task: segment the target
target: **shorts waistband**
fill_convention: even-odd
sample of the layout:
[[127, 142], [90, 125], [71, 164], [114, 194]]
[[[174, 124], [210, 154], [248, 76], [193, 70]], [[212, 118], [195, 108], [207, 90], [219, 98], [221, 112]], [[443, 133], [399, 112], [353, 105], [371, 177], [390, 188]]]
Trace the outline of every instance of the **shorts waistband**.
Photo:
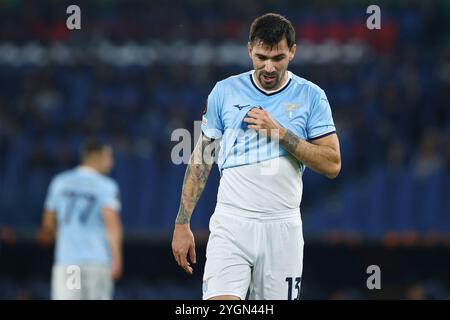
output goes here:
[[241, 217], [250, 219], [263, 220], [281, 220], [288, 219], [296, 217], [300, 217], [300, 208], [289, 209], [271, 212], [262, 212], [246, 210], [239, 208], [220, 203], [221, 204], [217, 203], [214, 214], [221, 214]]

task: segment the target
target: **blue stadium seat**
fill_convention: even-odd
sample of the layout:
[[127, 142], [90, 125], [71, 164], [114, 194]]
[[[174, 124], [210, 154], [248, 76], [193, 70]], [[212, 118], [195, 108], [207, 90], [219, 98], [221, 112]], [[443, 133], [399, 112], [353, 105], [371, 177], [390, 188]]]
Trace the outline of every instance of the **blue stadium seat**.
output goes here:
[[365, 222], [363, 226], [363, 232], [371, 237], [377, 237], [382, 235], [384, 230], [383, 229], [384, 215], [387, 209], [387, 194], [389, 191], [387, 188], [387, 172], [383, 169], [380, 168], [373, 173], [369, 178], [367, 190], [361, 190], [361, 192], [365, 193], [367, 200], [364, 205], [365, 209], [363, 214], [365, 215]]
[[423, 181], [419, 182], [421, 186], [418, 198], [420, 203], [420, 205], [416, 213], [418, 216], [416, 219], [417, 222], [416, 229], [424, 233], [434, 231], [438, 229], [440, 224], [444, 222], [438, 219], [442, 217], [441, 212], [443, 210], [444, 202], [444, 180], [445, 176], [439, 171], [427, 177]]
[[137, 167], [138, 177], [140, 177], [140, 182], [136, 187], [138, 191], [138, 218], [136, 222], [135, 227], [154, 229], [159, 226], [161, 213], [156, 210], [156, 202], [161, 201], [160, 196], [161, 190], [159, 189], [157, 168], [151, 158], [139, 158], [137, 162]]
[[353, 232], [360, 231], [365, 223], [366, 217], [366, 209], [363, 202], [363, 195], [361, 191], [359, 184], [354, 184], [345, 190], [342, 195], [343, 209], [339, 218], [341, 221], [339, 224], [341, 229], [348, 232]]
[[393, 219], [393, 225], [389, 226], [393, 230], [404, 232], [414, 230], [414, 225], [413, 221], [414, 213], [417, 207], [416, 194], [415, 192], [416, 182], [410, 172], [405, 172], [396, 179], [395, 187], [389, 191], [393, 192], [393, 200], [392, 209], [390, 213]]

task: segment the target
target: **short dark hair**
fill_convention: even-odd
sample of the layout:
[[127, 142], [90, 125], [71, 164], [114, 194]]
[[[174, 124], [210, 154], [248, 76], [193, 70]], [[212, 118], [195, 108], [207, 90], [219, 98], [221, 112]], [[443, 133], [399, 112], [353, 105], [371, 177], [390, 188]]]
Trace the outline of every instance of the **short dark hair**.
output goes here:
[[101, 152], [104, 148], [110, 146], [110, 145], [106, 140], [94, 137], [90, 137], [85, 139], [81, 148], [81, 155], [83, 159], [95, 153]]
[[254, 43], [256, 40], [261, 41], [265, 44], [271, 47], [277, 44], [285, 37], [287, 42], [288, 47], [291, 48], [295, 43], [295, 31], [292, 24], [288, 19], [281, 15], [273, 13], [268, 13], [263, 15], [256, 18], [252, 23], [250, 28], [250, 32], [249, 39], [250, 43]]

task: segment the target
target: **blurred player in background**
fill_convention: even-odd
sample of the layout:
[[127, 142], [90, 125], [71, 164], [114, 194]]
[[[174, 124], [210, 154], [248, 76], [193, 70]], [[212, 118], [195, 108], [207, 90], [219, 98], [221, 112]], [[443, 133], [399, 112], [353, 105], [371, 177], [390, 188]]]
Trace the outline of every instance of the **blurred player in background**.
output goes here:
[[[50, 184], [45, 204], [45, 210], [41, 229], [38, 233], [38, 240], [42, 243], [48, 243], [56, 236], [56, 246], [54, 266], [52, 272], [51, 295], [52, 299], [76, 300], [93, 299], [113, 299], [113, 281], [119, 278], [122, 272], [122, 226], [119, 214], [120, 210], [119, 189], [117, 183], [112, 179], [106, 176], [113, 167], [113, 155], [111, 146], [102, 142], [94, 140], [87, 140], [83, 147], [81, 165], [71, 170], [66, 171], [57, 175]], [[78, 289], [67, 284], [71, 281], [75, 282], [73, 265], [78, 267], [81, 272], [80, 285]]]
[[[267, 14], [256, 19], [251, 25], [248, 47], [248, 53], [253, 63], [254, 70], [228, 78], [216, 84], [208, 98], [202, 121], [202, 136], [195, 148], [188, 165], [183, 184], [181, 202], [173, 234], [172, 247], [175, 259], [187, 273], [192, 274], [193, 269], [188, 260], [196, 263], [195, 242], [189, 223], [195, 206], [203, 190], [211, 169], [213, 152], [202, 152], [216, 139], [220, 139], [220, 151], [218, 155], [218, 165], [221, 175], [216, 208], [210, 220], [210, 235], [207, 246], [206, 263], [203, 278], [203, 299], [245, 299], [248, 291], [250, 299], [299, 299], [303, 262], [303, 238], [300, 205], [302, 193], [302, 174], [306, 166], [330, 178], [334, 178], [339, 174], [341, 165], [339, 144], [329, 103], [323, 90], [316, 85], [291, 73], [287, 69], [296, 52], [295, 31], [289, 20], [277, 14]], [[260, 153], [258, 139], [260, 133], [268, 138], [268, 148]], [[264, 174], [264, 169], [277, 168], [272, 174]]]

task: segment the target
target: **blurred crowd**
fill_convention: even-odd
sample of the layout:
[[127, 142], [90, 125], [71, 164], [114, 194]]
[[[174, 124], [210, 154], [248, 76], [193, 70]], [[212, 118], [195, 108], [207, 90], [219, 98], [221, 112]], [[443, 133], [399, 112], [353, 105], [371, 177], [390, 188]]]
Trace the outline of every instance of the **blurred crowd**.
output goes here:
[[[208, 65], [194, 65], [187, 63], [157, 63], [146, 66], [129, 65], [120, 67], [99, 61], [81, 61], [70, 64], [49, 63], [44, 65], [0, 65], [0, 178], [1, 220], [22, 227], [37, 224], [50, 176], [77, 164], [78, 148], [85, 135], [102, 135], [111, 138], [116, 149], [117, 165], [114, 174], [123, 191], [125, 225], [130, 229], [141, 227], [152, 229], [170, 228], [176, 205], [156, 206], [152, 202], [177, 203], [184, 168], [173, 166], [170, 161], [170, 134], [176, 127], [194, 131], [193, 120], [199, 120], [207, 95], [217, 80], [247, 70], [229, 60], [225, 63], [219, 60]], [[358, 40], [371, 48], [359, 63], [298, 63], [291, 66], [293, 72], [314, 82], [324, 88], [331, 104], [342, 148], [343, 169], [339, 178], [331, 183], [310, 172], [306, 172], [303, 205], [304, 214], [308, 216], [308, 208], [340, 194], [347, 188], [370, 176], [371, 172], [380, 168], [388, 173], [406, 171], [414, 177], [425, 177], [448, 170], [450, 165], [450, 48], [445, 23], [438, 20], [448, 15], [444, 2], [433, 5], [412, 1], [383, 8], [382, 30], [368, 31], [365, 26], [365, 7], [361, 5], [330, 5], [324, 2], [297, 7], [294, 1], [279, 2], [280, 13], [286, 13], [296, 26], [299, 42], [323, 43], [331, 40], [338, 44]], [[80, 4], [82, 15], [82, 31], [68, 31], [65, 27], [65, 3], [23, 1], [20, 5], [13, 1], [0, 2], [0, 42], [19, 46], [34, 40], [43, 45], [50, 43], [74, 43], [78, 48], [93, 41], [106, 40], [112, 42], [157, 40], [168, 41], [179, 39], [193, 43], [206, 40], [217, 44], [236, 40], [245, 46], [249, 24], [256, 13], [275, 8], [271, 1], [251, 1], [240, 7], [236, 1], [215, 3], [198, 0], [190, 0], [167, 5], [164, 1], [151, 2], [95, 1]], [[204, 210], [209, 211], [199, 216], [198, 227], [206, 228], [215, 193], [206, 194]], [[13, 27], [20, 22], [25, 28]]]
[[[194, 63], [195, 57], [208, 54], [194, 49], [196, 45], [245, 47], [250, 23], [258, 15], [271, 10], [286, 15], [295, 25], [300, 48], [314, 46], [327, 55], [328, 49], [341, 50], [343, 55], [356, 55], [345, 45], [355, 43], [365, 48], [358, 58], [328, 61], [306, 50], [297, 52], [298, 56], [309, 55], [310, 59], [293, 61], [290, 70], [300, 76], [312, 81], [325, 90], [331, 105], [341, 145], [343, 167], [339, 177], [332, 182], [308, 170], [304, 176], [303, 210], [305, 238], [327, 239], [333, 243], [344, 235], [356, 236], [350, 239], [382, 239], [385, 245], [413, 244], [419, 234], [450, 240], [450, 4], [446, 1], [385, 1], [381, 7], [382, 30], [366, 29], [366, 4], [350, 0], [340, 4], [323, 0], [300, 4], [296, 0], [232, 1], [189, 0], [185, 1], [80, 1], [82, 30], [69, 31], [66, 27], [68, 1], [32, 1], [0, 0], [0, 241], [5, 246], [15, 244], [17, 231], [34, 230], [40, 222], [44, 198], [52, 175], [78, 164], [80, 144], [86, 136], [96, 135], [110, 138], [115, 149], [116, 165], [112, 174], [120, 186], [123, 205], [123, 221], [128, 235], [136, 231], [170, 233], [177, 210], [185, 166], [171, 164], [171, 132], [179, 127], [194, 132], [194, 121], [199, 120], [208, 94], [217, 80], [251, 69], [250, 60], [246, 68], [228, 50], [204, 64]], [[171, 284], [146, 287], [125, 283], [118, 286], [117, 298], [198, 298], [198, 287], [181, 289]], [[450, 292], [436, 279], [425, 280], [418, 278], [404, 287], [387, 289], [393, 297], [409, 299], [447, 299]], [[38, 279], [21, 285], [9, 279], [2, 279], [0, 298], [48, 298], [48, 285]], [[218, 173], [215, 169], [192, 221], [193, 229], [206, 230], [214, 205]], [[155, 41], [176, 45], [156, 62], [137, 64], [121, 61], [139, 45], [148, 45], [150, 55]], [[87, 49], [101, 43], [124, 46], [126, 54], [111, 58], [117, 62], [82, 58]], [[326, 294], [305, 287], [305, 298], [356, 299], [374, 298], [363, 291], [350, 288]], [[35, 46], [46, 48], [59, 44], [78, 50], [74, 59], [47, 60]], [[167, 58], [185, 52], [192, 52], [193, 56], [174, 61]], [[58, 55], [68, 57], [64, 50], [58, 48]]]

